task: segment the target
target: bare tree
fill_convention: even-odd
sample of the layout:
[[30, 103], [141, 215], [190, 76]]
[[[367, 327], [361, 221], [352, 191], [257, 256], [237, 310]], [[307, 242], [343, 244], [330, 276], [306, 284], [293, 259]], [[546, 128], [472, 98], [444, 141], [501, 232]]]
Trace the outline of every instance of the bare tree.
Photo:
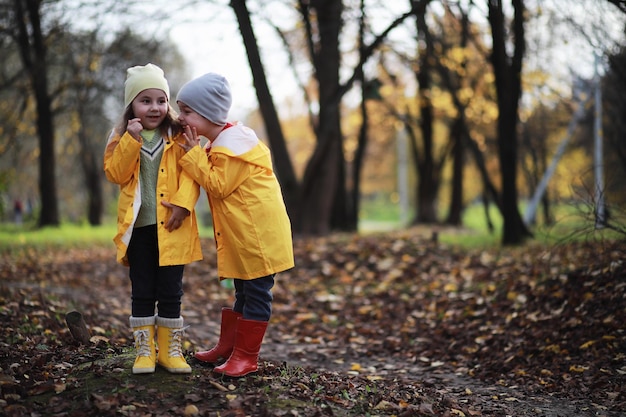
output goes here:
[[[100, 146], [97, 153], [93, 146], [94, 136], [100, 138], [98, 126], [102, 126], [103, 118], [103, 92], [95, 80], [93, 63], [98, 60], [99, 56], [97, 48], [97, 31], [93, 31], [82, 39], [84, 47], [78, 51], [70, 50], [70, 59], [68, 63], [75, 88], [71, 89], [75, 96], [73, 102], [78, 104], [74, 109], [79, 125], [77, 135], [79, 145], [79, 161], [83, 172], [85, 187], [87, 194], [87, 219], [90, 225], [100, 225], [103, 211], [103, 197], [102, 188], [103, 174], [101, 152]], [[94, 101], [96, 97], [100, 97], [101, 101]]]
[[[514, 11], [511, 30], [511, 39], [508, 35], [507, 24], [503, 10], [504, 6], [502, 0], [488, 0], [488, 7], [489, 12], [488, 17], [492, 33], [492, 49], [491, 60], [494, 71], [499, 113], [498, 122], [498, 152], [502, 182], [501, 200], [503, 220], [503, 230], [502, 243], [506, 245], [520, 244], [525, 238], [531, 236], [521, 217], [518, 207], [517, 174], [517, 158], [518, 144], [517, 133], [519, 100], [521, 96], [521, 78], [523, 58], [525, 48], [524, 29], [524, 17], [525, 9], [523, 0], [511, 0]], [[511, 43], [513, 47], [512, 56], [507, 53], [507, 43]]]
[[250, 15], [245, 0], [231, 0], [230, 5], [235, 13], [246, 50], [261, 114], [263, 119], [273, 155], [277, 176], [282, 187], [287, 209], [292, 219], [298, 217], [299, 185], [290, 159], [274, 102], [267, 83], [267, 79], [260, 55], [257, 42], [250, 19]]
[[[442, 82], [450, 92], [453, 98], [453, 102], [457, 111], [457, 116], [452, 122], [450, 133], [452, 164], [452, 180], [450, 204], [449, 211], [445, 223], [457, 226], [462, 224], [461, 217], [463, 209], [463, 172], [466, 160], [466, 150], [465, 141], [470, 140], [466, 135], [468, 130], [465, 115], [465, 110], [467, 103], [463, 103], [459, 96], [459, 91], [463, 84], [467, 84], [466, 77], [458, 73], [465, 74], [467, 69], [467, 60], [465, 56], [459, 64], [460, 71], [453, 73], [438, 60], [438, 71], [442, 77]], [[465, 50], [469, 47], [469, 14], [459, 5], [459, 10], [458, 27], [458, 45]], [[448, 3], [444, 4], [447, 16], [454, 16]], [[445, 42], [441, 42], [444, 46], [444, 51], [448, 49]]]
[[[319, 110], [314, 128], [317, 140], [313, 154], [307, 164], [302, 184], [301, 217], [298, 229], [306, 234], [325, 234], [332, 230], [354, 230], [356, 220], [349, 217], [354, 211], [350, 209], [350, 200], [346, 190], [345, 158], [343, 152], [343, 137], [341, 127], [341, 100], [359, 78], [359, 69], [363, 63], [369, 60], [391, 31], [413, 14], [412, 10], [399, 16], [393, 21], [367, 45], [360, 50], [359, 61], [354, 68], [352, 74], [345, 82], [341, 83], [339, 77], [339, 71], [341, 64], [341, 54], [339, 48], [339, 37], [342, 27], [342, 17], [343, 5], [341, 1], [333, 2], [320, 0], [310, 1], [299, 0], [299, 8], [304, 24], [309, 56], [313, 66], [317, 87]], [[418, 2], [413, 2], [411, 7], [418, 7]]]
[[[490, 177], [486, 164], [486, 157], [473, 136], [481, 131], [480, 124], [485, 124], [481, 119], [480, 123], [474, 122], [466, 116], [466, 112], [478, 96], [486, 102], [496, 99], [489, 93], [491, 89], [484, 76], [484, 64], [487, 60], [490, 52], [484, 45], [481, 37], [477, 36], [469, 17], [472, 4], [465, 8], [459, 3], [455, 3], [456, 13], [450, 2], [444, 2], [445, 13], [443, 22], [456, 29], [456, 34], [444, 33], [437, 45], [443, 56], [459, 45], [466, 52], [454, 70], [440, 59], [436, 61], [437, 71], [441, 79], [441, 83], [450, 93], [457, 114], [455, 119], [451, 121], [450, 134], [451, 155], [453, 165], [450, 210], [445, 222], [452, 225], [460, 225], [463, 206], [463, 171], [466, 165], [466, 153], [472, 156], [483, 184], [483, 202], [489, 230], [494, 231], [488, 209], [489, 201], [493, 201], [502, 213], [501, 199], [499, 193]], [[474, 94], [469, 98], [463, 94], [463, 90], [471, 90]]]
[[41, 14], [42, 0], [27, 1], [23, 0], [14, 0], [12, 13], [14, 14], [13, 24], [15, 25], [12, 35], [19, 49], [23, 67], [28, 75], [36, 101], [37, 123], [37, 128], [39, 140], [39, 187], [41, 202], [41, 208], [38, 223], [39, 227], [59, 225], [59, 215], [55, 176], [55, 134], [52, 107], [52, 99], [48, 89], [47, 45], [42, 27]]
[[[77, 123], [68, 123], [76, 127], [72, 129], [77, 143], [78, 162], [86, 196], [86, 210], [87, 220], [92, 226], [101, 224], [104, 208], [102, 154], [103, 144], [111, 128], [111, 123], [107, 115], [108, 99], [112, 96], [120, 96], [126, 69], [131, 66], [153, 61], [155, 56], [176, 56], [176, 49], [154, 39], [142, 39], [129, 30], [121, 30], [109, 45], [103, 42], [99, 28], [89, 31], [65, 34], [65, 46], [58, 52], [63, 58], [63, 77], [58, 84], [60, 108], [56, 111], [57, 115], [68, 117]], [[166, 61], [157, 63], [167, 69]], [[162, 54], [167, 49], [169, 54]]]
[[345, 172], [340, 104], [342, 96], [339, 71], [342, 60], [339, 48], [339, 39], [342, 27], [343, 1], [327, 1], [319, 0], [309, 1], [299, 0], [298, 4], [300, 13], [304, 23], [309, 54], [318, 86], [319, 113], [315, 130], [317, 141], [313, 154], [307, 164], [302, 184], [302, 198], [301, 215], [295, 229], [305, 234], [326, 234], [335, 228], [340, 229], [345, 225], [346, 206], [345, 193]]
[[[313, 69], [313, 76], [317, 84], [316, 97], [318, 104], [316, 114], [311, 113], [313, 128], [317, 140], [315, 148], [306, 166], [304, 176], [298, 186], [291, 182], [294, 177], [289, 164], [276, 163], [277, 174], [281, 181], [287, 202], [295, 202], [291, 210], [293, 228], [295, 233], [309, 235], [323, 235], [335, 230], [356, 230], [356, 213], [352, 207], [346, 184], [346, 163], [343, 151], [343, 137], [341, 127], [341, 103], [344, 96], [360, 78], [359, 69], [372, 55], [391, 31], [412, 13], [406, 13], [396, 19], [369, 44], [363, 47], [357, 64], [347, 81], [340, 83], [339, 70], [342, 64], [339, 41], [343, 26], [342, 14], [344, 10], [343, 1], [299, 0], [296, 5], [302, 20], [307, 54]], [[275, 116], [274, 104], [267, 88], [265, 75], [249, 20], [244, 14], [248, 14], [244, 0], [232, 0], [231, 5], [238, 15], [240, 27], [249, 56], [255, 85], [267, 128], [271, 130], [271, 144], [277, 161], [276, 153], [282, 154], [284, 143]]]
[[437, 59], [435, 45], [435, 40], [426, 22], [425, 12], [429, 1], [422, 1], [422, 8], [414, 9], [416, 21], [418, 53], [418, 69], [415, 75], [419, 86], [417, 99], [420, 112], [419, 125], [423, 145], [420, 152], [415, 139], [416, 135], [412, 133], [412, 149], [418, 172], [418, 186], [416, 196], [417, 213], [414, 223], [437, 223], [436, 203], [443, 164], [449, 154], [449, 147], [445, 148], [439, 155], [435, 155], [434, 118], [434, 107], [432, 101], [433, 78], [435, 73]]

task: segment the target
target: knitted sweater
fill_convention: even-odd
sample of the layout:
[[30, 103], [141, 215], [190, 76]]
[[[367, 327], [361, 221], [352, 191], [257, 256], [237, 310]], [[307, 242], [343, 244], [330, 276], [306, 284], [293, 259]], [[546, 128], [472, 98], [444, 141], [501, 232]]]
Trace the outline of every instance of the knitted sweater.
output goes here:
[[139, 227], [153, 225], [157, 222], [156, 208], [158, 203], [156, 193], [158, 172], [160, 163], [164, 148], [164, 141], [158, 129], [150, 131], [144, 131], [141, 133], [143, 140], [140, 155], [140, 171], [139, 175], [141, 194], [141, 207], [134, 227]]

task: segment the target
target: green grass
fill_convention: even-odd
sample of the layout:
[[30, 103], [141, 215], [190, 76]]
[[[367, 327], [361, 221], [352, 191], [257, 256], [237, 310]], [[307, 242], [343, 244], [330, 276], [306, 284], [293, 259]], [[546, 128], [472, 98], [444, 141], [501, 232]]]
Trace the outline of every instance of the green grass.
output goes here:
[[[43, 249], [51, 247], [68, 247], [97, 246], [114, 245], [112, 240], [116, 233], [116, 225], [112, 223], [99, 226], [81, 225], [69, 223], [64, 223], [58, 227], [54, 227], [36, 228], [32, 225], [27, 224], [19, 225], [11, 223], [4, 223], [0, 225], [0, 251], [14, 250], [25, 247], [39, 249]], [[213, 238], [213, 233], [211, 228], [201, 227], [200, 234], [202, 238]]]
[[[538, 215], [536, 224], [530, 226], [530, 231], [534, 236], [526, 242], [533, 244], [555, 245], [571, 241], [593, 240], [591, 241], [623, 239], [623, 235], [607, 228], [596, 229], [593, 214], [588, 208], [570, 204], [561, 204], [553, 207], [554, 220], [550, 225], [546, 225], [541, 215]], [[463, 218], [464, 230], [468, 233], [460, 233], [452, 231], [441, 234], [441, 241], [447, 243], [469, 248], [491, 248], [501, 246], [503, 220], [495, 204], [490, 207], [490, 215], [494, 228], [491, 234], [488, 229], [484, 208], [480, 205], [476, 205], [466, 208]], [[523, 216], [525, 208], [522, 204], [519, 213]], [[626, 224], [623, 219], [613, 219], [619, 223]]]
[[[103, 245], [113, 245], [112, 239], [116, 232], [116, 226], [112, 222], [99, 226], [79, 225], [65, 222], [61, 227], [50, 227], [39, 229], [28, 223], [21, 225], [10, 223], [0, 223], [0, 252], [13, 251], [22, 248], [46, 249], [52, 247], [73, 247]], [[594, 228], [592, 215], [583, 208], [570, 204], [562, 204], [555, 208], [555, 223], [548, 227], [542, 225], [542, 220], [538, 218], [538, 225], [531, 228], [534, 238], [529, 242], [551, 244], [561, 243], [568, 240], [594, 239], [616, 239], [625, 237], [607, 229], [598, 230]], [[425, 234], [437, 229], [440, 242], [467, 248], [492, 248], [500, 246], [502, 235], [502, 219], [495, 205], [490, 205], [490, 216], [494, 226], [494, 232], [489, 232], [483, 206], [478, 204], [467, 207], [463, 215], [463, 228], [452, 228], [437, 226], [425, 226]], [[399, 221], [399, 206], [377, 199], [363, 204], [359, 224], [359, 232], [363, 233], [399, 230], [408, 227]], [[202, 238], [213, 239], [213, 229], [203, 225], [199, 230]], [[625, 225], [626, 220], [616, 219]]]
[[14, 248], [22, 246], [39, 247], [60, 246], [62, 247], [88, 245], [112, 244], [112, 238], [115, 234], [115, 226], [111, 225], [94, 227], [71, 224], [64, 224], [59, 227], [47, 227], [38, 229], [28, 225], [2, 224], [0, 227], [0, 249]]
[[[573, 240], [602, 240], [623, 239], [624, 235], [608, 229], [596, 229], [594, 223], [593, 208], [583, 205], [571, 203], [565, 203], [552, 206], [554, 221], [550, 226], [545, 225], [541, 213], [537, 214], [537, 223], [530, 228], [534, 237], [527, 242], [550, 245], [562, 243]], [[501, 246], [503, 220], [496, 206], [492, 204], [489, 208], [489, 215], [493, 225], [493, 232], [489, 231], [483, 204], [472, 204], [465, 209], [462, 219], [463, 227], [459, 228], [449, 228], [436, 225], [427, 227], [433, 230], [438, 230], [439, 241], [448, 244], [465, 248], [481, 249], [496, 248]], [[362, 203], [361, 216], [359, 223], [359, 231], [363, 233], [396, 230], [400, 230], [408, 226], [399, 222], [399, 209], [396, 205], [378, 199]], [[626, 218], [614, 218], [613, 222], [626, 225]], [[521, 204], [520, 209], [520, 215], [524, 213], [525, 205]], [[412, 218], [410, 213], [408, 221]]]

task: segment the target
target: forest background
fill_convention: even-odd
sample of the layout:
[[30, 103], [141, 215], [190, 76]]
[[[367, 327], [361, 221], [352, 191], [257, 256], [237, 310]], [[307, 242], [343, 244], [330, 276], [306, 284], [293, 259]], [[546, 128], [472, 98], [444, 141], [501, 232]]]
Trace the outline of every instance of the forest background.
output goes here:
[[[198, 72], [218, 69], [230, 78], [236, 92], [233, 115], [255, 129], [272, 148], [276, 168], [296, 235], [325, 235], [335, 231], [358, 231], [361, 219], [374, 217], [370, 211], [380, 206], [397, 225], [442, 223], [461, 226], [464, 210], [472, 204], [494, 205], [502, 219], [502, 243], [517, 244], [531, 236], [535, 219], [547, 224], [556, 221], [553, 206], [580, 202], [612, 215], [600, 219], [607, 223], [623, 212], [626, 158], [624, 112], [626, 92], [626, 53], [624, 46], [625, 2], [581, 0], [564, 3], [556, 0], [468, 1], [329, 1], [182, 1], [173, 10], [161, 1], [39, 1], [1, 0], [0, 9], [0, 184], [2, 217], [13, 221], [15, 201], [22, 202], [25, 218], [38, 228], [67, 222], [97, 225], [114, 222], [117, 188], [103, 179], [102, 154], [108, 131], [120, 116], [125, 69], [151, 61], [165, 69], [174, 98], [179, 87]], [[561, 157], [544, 193], [537, 193], [555, 155]], [[541, 197], [541, 214], [522, 210], [535, 194]], [[199, 199], [199, 210], [206, 224], [210, 221], [206, 199]], [[258, 107], [248, 105], [253, 91]], [[237, 47], [241, 51], [236, 60], [229, 61]], [[600, 159], [593, 160], [598, 148], [603, 149]]]

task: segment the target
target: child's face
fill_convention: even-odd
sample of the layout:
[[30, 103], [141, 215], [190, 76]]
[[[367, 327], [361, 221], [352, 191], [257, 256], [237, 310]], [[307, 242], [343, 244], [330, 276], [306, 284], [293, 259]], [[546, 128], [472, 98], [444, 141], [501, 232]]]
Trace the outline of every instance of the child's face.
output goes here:
[[168, 100], [165, 92], [159, 89], [152, 88], [141, 91], [132, 102], [132, 108], [134, 116], [140, 119], [144, 129], [149, 130], [153, 130], [159, 127], [165, 118], [168, 112]]
[[196, 128], [198, 135], [207, 135], [212, 124], [204, 117], [196, 112], [190, 107], [184, 103], [180, 101], [177, 102], [180, 112], [178, 118], [180, 123], [184, 126], [188, 125], [192, 127]]

